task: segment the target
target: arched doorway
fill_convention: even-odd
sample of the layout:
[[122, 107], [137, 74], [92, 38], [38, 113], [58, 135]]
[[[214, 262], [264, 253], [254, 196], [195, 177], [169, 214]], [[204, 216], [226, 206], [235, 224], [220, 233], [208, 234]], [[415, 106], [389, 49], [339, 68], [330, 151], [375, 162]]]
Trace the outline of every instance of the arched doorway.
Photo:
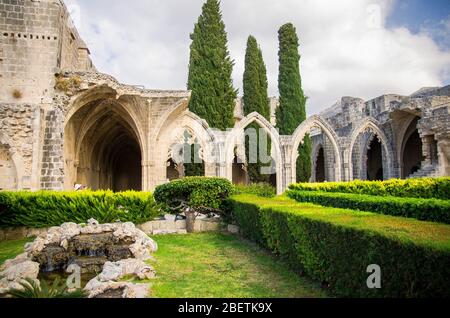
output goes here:
[[313, 181], [320, 183], [320, 182], [324, 182], [326, 181], [325, 168], [325, 153], [323, 147], [320, 147], [317, 153], [317, 157], [316, 157], [314, 169], [315, 169], [315, 180]]
[[[313, 149], [317, 149], [318, 144], [322, 145], [323, 155], [327, 158], [323, 160], [324, 164], [324, 181], [341, 181], [342, 177], [341, 164], [341, 158], [340, 149], [338, 143], [338, 138], [336, 133], [328, 122], [319, 116], [315, 115], [310, 117], [297, 128], [292, 137], [292, 144], [291, 161], [292, 165], [291, 174], [291, 178], [288, 183], [300, 182], [297, 179], [297, 163], [299, 156], [298, 148], [308, 135], [312, 138]], [[311, 155], [309, 160], [313, 163], [311, 167], [312, 180], [316, 180], [315, 174], [317, 173], [314, 158], [315, 155]]]
[[350, 141], [349, 150], [347, 154], [348, 168], [346, 172], [348, 181], [357, 180], [386, 180], [394, 176], [393, 167], [393, 153], [392, 146], [386, 135], [380, 127], [378, 122], [373, 119], [368, 119], [353, 131]]
[[166, 175], [166, 179], [170, 181], [186, 177], [205, 176], [205, 162], [203, 159], [203, 150], [198, 140], [194, 135], [194, 133], [186, 129], [181, 136], [177, 136], [178, 141], [171, 145], [169, 152], [169, 159], [167, 163]]
[[176, 180], [179, 179], [181, 174], [179, 170], [179, 167], [171, 157], [167, 162], [167, 166], [166, 170], [167, 180], [170, 181]]
[[[247, 173], [247, 162], [252, 162], [259, 165], [258, 170], [261, 174], [267, 176], [267, 182], [275, 186], [279, 195], [283, 192], [282, 175], [282, 160], [279, 136], [278, 132], [264, 117], [257, 113], [252, 113], [240, 121], [228, 135], [226, 141], [225, 151], [226, 169], [225, 174], [230, 181], [233, 181], [233, 171], [237, 171], [237, 166], [234, 164], [236, 159], [236, 149], [239, 149], [239, 156], [241, 159], [245, 158], [246, 170]], [[258, 149], [266, 149], [271, 151], [262, 152]], [[263, 143], [261, 143], [264, 138], [268, 139]], [[260, 135], [256, 132], [262, 132]], [[249, 144], [249, 148], [245, 147]]]
[[17, 190], [17, 174], [15, 166], [8, 147], [0, 143], [0, 190]]
[[403, 142], [402, 153], [402, 178], [406, 178], [413, 174], [421, 169], [423, 158], [422, 140], [419, 134], [417, 127], [418, 122], [419, 118], [415, 118], [411, 123], [405, 133]]
[[367, 149], [367, 161], [366, 165], [367, 169], [367, 180], [372, 181], [384, 180], [383, 165], [382, 146], [380, 141], [374, 136]]
[[243, 160], [236, 154], [233, 162], [232, 173], [233, 173], [232, 180], [233, 184], [238, 185], [247, 185], [248, 183], [248, 177], [245, 164], [245, 161]]
[[66, 172], [65, 189], [73, 188], [74, 184], [80, 184], [94, 190], [106, 189], [116, 191], [134, 190], [138, 191], [142, 190], [142, 156], [141, 145], [136, 126], [132, 118], [123, 105], [111, 100], [102, 100], [93, 102], [78, 109], [67, 122], [65, 129], [65, 138], [64, 150], [66, 161]]

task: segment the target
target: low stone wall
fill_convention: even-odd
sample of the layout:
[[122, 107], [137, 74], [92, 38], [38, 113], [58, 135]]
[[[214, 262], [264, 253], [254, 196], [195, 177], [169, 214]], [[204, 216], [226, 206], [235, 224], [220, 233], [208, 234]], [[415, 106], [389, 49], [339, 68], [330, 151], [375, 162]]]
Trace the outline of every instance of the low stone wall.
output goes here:
[[[156, 221], [152, 221], [136, 226], [148, 235], [173, 234], [186, 234], [186, 220], [158, 220]], [[36, 237], [47, 232], [48, 228], [37, 229], [22, 227], [17, 228], [10, 228], [0, 229], [0, 240], [12, 240]], [[212, 218], [210, 219], [207, 218], [203, 219], [198, 219], [195, 221], [194, 232], [204, 232], [217, 231], [221, 230], [222, 224], [219, 218]]]
[[[171, 220], [161, 220], [157, 221], [152, 221], [136, 226], [144, 232], [149, 235], [170, 234], [186, 234], [186, 220], [179, 220], [175, 221]], [[204, 219], [196, 219], [194, 227], [194, 232], [202, 232], [219, 231], [221, 228], [221, 222], [219, 218], [212, 218], [210, 219], [206, 218]]]

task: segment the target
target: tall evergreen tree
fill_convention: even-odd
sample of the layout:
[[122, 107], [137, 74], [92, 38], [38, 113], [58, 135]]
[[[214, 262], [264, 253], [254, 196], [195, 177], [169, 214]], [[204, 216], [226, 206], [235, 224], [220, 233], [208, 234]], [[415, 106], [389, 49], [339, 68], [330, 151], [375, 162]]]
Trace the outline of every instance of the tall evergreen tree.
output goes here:
[[237, 92], [233, 87], [232, 78], [232, 71], [234, 63], [230, 58], [227, 46], [227, 35], [221, 13], [219, 0], [207, 0], [202, 8], [202, 12], [194, 28], [194, 32], [190, 35], [192, 40], [189, 65], [188, 88], [192, 93], [189, 107], [191, 111], [207, 121], [211, 127], [224, 130], [234, 126], [234, 119], [233, 117]]
[[[257, 112], [268, 120], [270, 120], [270, 107], [268, 95], [268, 84], [266, 67], [262, 55], [262, 51], [258, 45], [257, 40], [252, 36], [248, 37], [245, 61], [245, 67], [243, 83], [243, 100], [244, 114], [247, 115], [253, 112]], [[246, 140], [246, 153], [247, 161], [250, 157], [249, 150], [258, 150], [257, 162], [248, 162], [247, 166], [249, 177], [251, 182], [270, 182], [270, 175], [261, 173], [261, 168], [265, 166], [270, 166], [272, 162], [262, 162], [258, 152], [264, 151], [270, 157], [271, 144], [266, 132], [260, 132], [261, 127], [256, 124], [253, 124], [248, 127], [257, 130], [257, 140]], [[264, 150], [260, 148], [264, 146], [259, 143], [259, 133], [264, 133], [268, 142]], [[257, 144], [252, 146], [252, 142]]]
[[[306, 120], [306, 98], [303, 92], [299, 66], [300, 56], [298, 50], [299, 42], [295, 27], [290, 23], [282, 26], [279, 31], [279, 82], [280, 106], [277, 111], [277, 125], [282, 135], [291, 135], [302, 122]], [[299, 156], [297, 162], [297, 182], [308, 182], [311, 176], [311, 153], [312, 143], [310, 137], [306, 136], [304, 142], [299, 148]]]

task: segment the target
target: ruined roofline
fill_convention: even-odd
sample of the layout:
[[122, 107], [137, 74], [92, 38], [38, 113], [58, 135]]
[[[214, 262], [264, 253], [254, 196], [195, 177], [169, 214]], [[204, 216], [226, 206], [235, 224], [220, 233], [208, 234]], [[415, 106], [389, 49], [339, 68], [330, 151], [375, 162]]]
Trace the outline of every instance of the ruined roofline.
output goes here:
[[401, 104], [405, 103], [409, 103], [411, 100], [418, 99], [428, 98], [436, 96], [450, 96], [450, 85], [439, 87], [424, 87], [420, 89], [409, 95], [391, 94], [385, 94], [372, 98], [366, 100], [362, 98], [349, 96], [343, 96], [332, 105], [319, 113], [324, 117], [329, 117], [334, 116], [342, 112], [342, 105], [344, 101], [358, 101], [365, 104], [379, 100], [385, 98], [390, 98], [395, 97], [401, 100]]
[[123, 95], [137, 95], [144, 98], [162, 98], [167, 97], [174, 98], [191, 98], [191, 91], [185, 90], [174, 90], [152, 89], [147, 89], [137, 86], [120, 83], [117, 79], [110, 75], [98, 72], [92, 71], [72, 71], [60, 70], [56, 75], [67, 77], [78, 77], [85, 83], [97, 85], [107, 85], [119, 92]]

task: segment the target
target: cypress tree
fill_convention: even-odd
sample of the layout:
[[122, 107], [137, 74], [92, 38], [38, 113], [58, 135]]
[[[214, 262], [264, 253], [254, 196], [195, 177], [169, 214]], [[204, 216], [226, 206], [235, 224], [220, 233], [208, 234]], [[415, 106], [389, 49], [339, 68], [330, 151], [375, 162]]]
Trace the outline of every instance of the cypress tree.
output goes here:
[[224, 130], [234, 126], [234, 111], [237, 92], [233, 87], [232, 78], [232, 71], [234, 63], [230, 58], [227, 46], [227, 35], [221, 13], [219, 0], [207, 0], [202, 9], [202, 13], [194, 27], [194, 31], [191, 35], [190, 57], [188, 82], [187, 86], [192, 92], [189, 109], [208, 122], [211, 127]]
[[[243, 83], [243, 98], [244, 114], [247, 115], [253, 112], [257, 112], [268, 120], [270, 120], [270, 107], [268, 95], [268, 84], [266, 67], [262, 55], [262, 51], [258, 45], [257, 40], [252, 36], [248, 37], [245, 61], [245, 69]], [[263, 146], [259, 144], [260, 125], [253, 124], [248, 127], [255, 129], [257, 133], [256, 147], [250, 144], [256, 140], [246, 140], [246, 156], [248, 160], [250, 157], [249, 153], [250, 149], [257, 149], [258, 153], [258, 162], [249, 162], [247, 166], [249, 177], [251, 182], [270, 182], [270, 175], [260, 173], [263, 166], [270, 166], [271, 162], [267, 163], [260, 160], [259, 153], [261, 150], [270, 156], [270, 151], [271, 147], [269, 138], [267, 138], [268, 143], [266, 149], [260, 149]], [[263, 133], [267, 135], [264, 131]]]
[[[279, 31], [279, 77], [278, 81], [280, 98], [280, 106], [277, 111], [277, 125], [282, 135], [292, 135], [300, 124], [306, 120], [306, 98], [303, 92], [299, 66], [300, 56], [298, 50], [299, 42], [295, 27], [290, 23], [282, 26]], [[297, 182], [308, 182], [311, 176], [311, 153], [312, 143], [310, 138], [307, 134], [303, 143], [299, 148], [299, 156], [297, 160]]]

